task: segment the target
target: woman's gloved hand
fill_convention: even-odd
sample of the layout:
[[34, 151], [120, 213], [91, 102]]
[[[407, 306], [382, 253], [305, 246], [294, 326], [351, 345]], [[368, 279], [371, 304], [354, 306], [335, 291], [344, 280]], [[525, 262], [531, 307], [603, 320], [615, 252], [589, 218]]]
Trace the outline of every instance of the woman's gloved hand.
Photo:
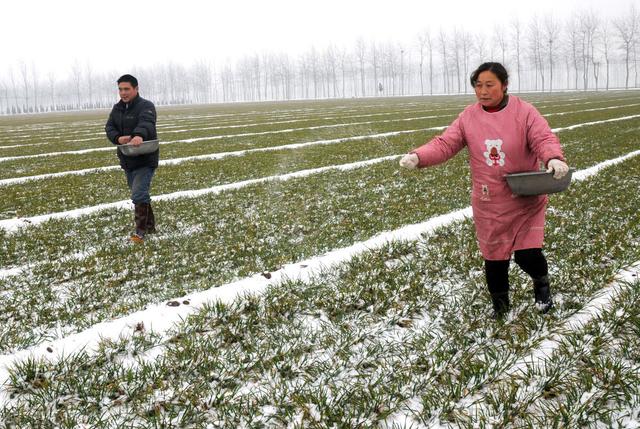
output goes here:
[[399, 164], [401, 167], [409, 169], [416, 169], [418, 165], [419, 161], [419, 159], [417, 155], [413, 153], [410, 153], [405, 155], [400, 159]]
[[560, 179], [568, 173], [569, 169], [568, 165], [565, 162], [558, 159], [552, 159], [548, 161], [547, 168], [547, 173], [553, 172], [554, 179]]

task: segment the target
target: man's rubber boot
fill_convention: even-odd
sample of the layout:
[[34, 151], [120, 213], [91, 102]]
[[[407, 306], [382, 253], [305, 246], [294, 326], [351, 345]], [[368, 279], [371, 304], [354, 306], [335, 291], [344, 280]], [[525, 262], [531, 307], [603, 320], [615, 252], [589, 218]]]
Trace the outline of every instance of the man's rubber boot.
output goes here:
[[156, 232], [155, 221], [155, 217], [153, 211], [152, 206], [149, 202], [148, 209], [148, 213], [146, 227], [146, 234], [152, 234]]
[[135, 205], [134, 217], [136, 228], [135, 233], [131, 235], [130, 240], [135, 243], [143, 243], [145, 235], [147, 231], [148, 217], [150, 203], [140, 203]]

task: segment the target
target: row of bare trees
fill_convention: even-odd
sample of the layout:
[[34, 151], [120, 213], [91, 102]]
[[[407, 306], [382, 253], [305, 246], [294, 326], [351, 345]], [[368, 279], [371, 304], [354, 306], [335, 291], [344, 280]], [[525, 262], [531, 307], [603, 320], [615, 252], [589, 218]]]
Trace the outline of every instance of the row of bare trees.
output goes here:
[[114, 80], [126, 71], [138, 77], [143, 95], [160, 104], [174, 104], [409, 95], [469, 93], [468, 75], [477, 65], [485, 61], [499, 61], [506, 65], [511, 75], [510, 89], [517, 91], [594, 90], [617, 88], [637, 88], [639, 84], [640, 15], [633, 5], [624, 15], [612, 20], [603, 19], [594, 12], [576, 12], [568, 20], [560, 21], [552, 16], [534, 17], [525, 23], [516, 20], [508, 24], [494, 26], [493, 34], [474, 34], [458, 29], [421, 32], [412, 43], [369, 43], [362, 39], [356, 41], [351, 49], [331, 45], [322, 50], [314, 48], [299, 56], [269, 53], [247, 55], [232, 63], [217, 64], [204, 60], [188, 65], [171, 62], [138, 69], [107, 72], [94, 70], [90, 64], [77, 61], [72, 64], [66, 77], [60, 78], [53, 73], [40, 74], [35, 63], [21, 62], [5, 69], [4, 75], [0, 75], [0, 113], [9, 114], [109, 107], [116, 97]]

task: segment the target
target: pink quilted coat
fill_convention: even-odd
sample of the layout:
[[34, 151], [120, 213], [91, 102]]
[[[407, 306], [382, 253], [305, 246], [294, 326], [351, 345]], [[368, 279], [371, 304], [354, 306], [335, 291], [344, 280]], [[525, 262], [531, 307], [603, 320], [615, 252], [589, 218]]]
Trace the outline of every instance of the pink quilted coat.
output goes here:
[[510, 94], [507, 106], [498, 112], [488, 113], [478, 103], [468, 106], [444, 132], [426, 144], [412, 151], [419, 157], [419, 167], [426, 167], [441, 163], [451, 158], [466, 146], [469, 153], [472, 182], [471, 198], [476, 234], [483, 257], [489, 260], [508, 260], [515, 250], [542, 247], [544, 235], [545, 211], [548, 199], [546, 195], [522, 197], [512, 194], [504, 178], [504, 174], [539, 170], [539, 163], [546, 165], [549, 160], [555, 158], [565, 161], [559, 140], [551, 131], [547, 122], [532, 105]]

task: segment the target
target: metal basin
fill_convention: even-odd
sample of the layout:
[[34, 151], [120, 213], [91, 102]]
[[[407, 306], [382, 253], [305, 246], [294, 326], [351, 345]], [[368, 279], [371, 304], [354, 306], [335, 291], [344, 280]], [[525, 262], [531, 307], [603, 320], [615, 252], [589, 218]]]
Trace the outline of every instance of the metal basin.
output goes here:
[[131, 144], [118, 145], [118, 150], [123, 154], [127, 156], [137, 156], [146, 154], [154, 152], [158, 150], [159, 144], [159, 140], [149, 140], [144, 142], [138, 146], [134, 146]]
[[571, 181], [572, 174], [575, 169], [569, 169], [568, 173], [560, 179], [553, 179], [553, 173], [547, 173], [546, 171], [528, 172], [509, 174], [504, 176], [513, 193], [517, 195], [526, 196], [548, 194], [561, 192], [567, 189]]

